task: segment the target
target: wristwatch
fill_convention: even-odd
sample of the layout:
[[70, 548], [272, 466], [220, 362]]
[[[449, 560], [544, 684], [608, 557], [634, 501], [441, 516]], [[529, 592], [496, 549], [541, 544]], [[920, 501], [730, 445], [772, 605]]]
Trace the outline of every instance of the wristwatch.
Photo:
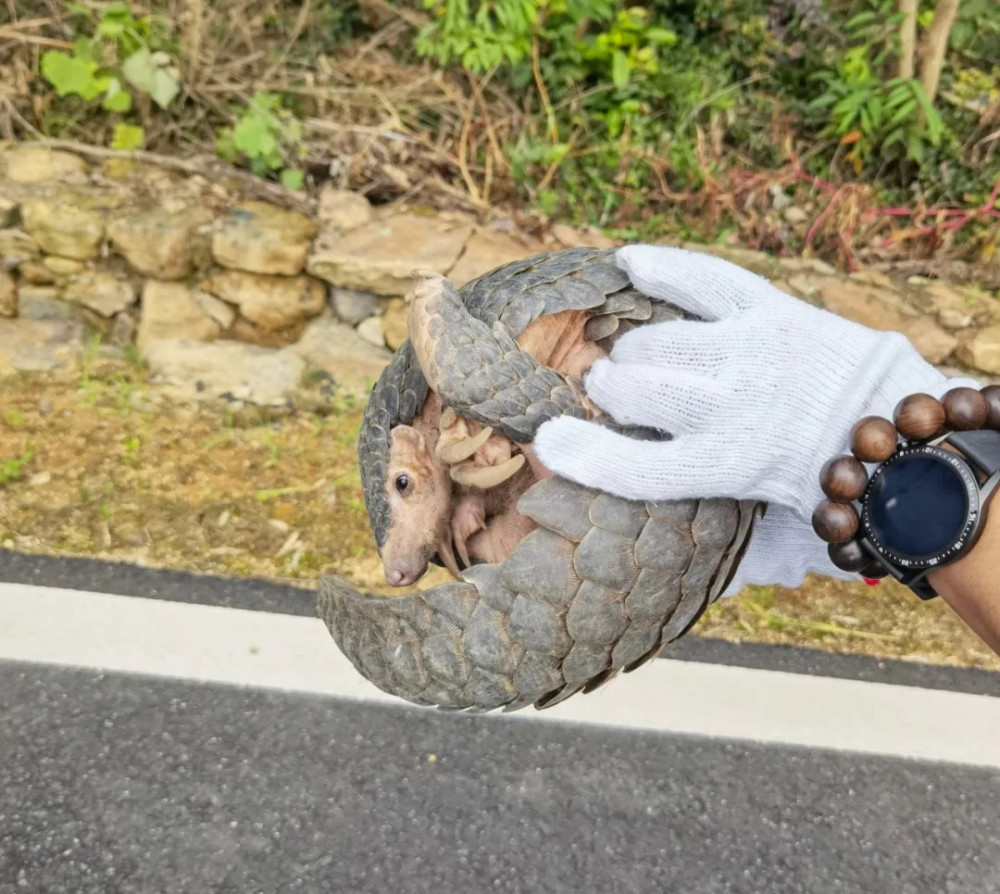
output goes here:
[[902, 442], [892, 455], [875, 467], [860, 498], [859, 544], [885, 571], [915, 592], [922, 599], [931, 599], [938, 595], [925, 577], [931, 569], [953, 563], [973, 548], [984, 528], [988, 503], [1000, 487], [1000, 430], [983, 429], [948, 433], [928, 442]]

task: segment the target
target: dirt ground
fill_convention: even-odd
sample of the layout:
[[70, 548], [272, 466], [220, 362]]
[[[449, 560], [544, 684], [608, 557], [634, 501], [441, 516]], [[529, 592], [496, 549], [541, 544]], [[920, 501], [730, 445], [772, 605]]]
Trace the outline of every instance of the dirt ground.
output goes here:
[[[94, 557], [197, 572], [273, 579], [312, 589], [322, 573], [335, 573], [373, 591], [387, 593], [361, 498], [355, 444], [363, 406], [351, 401], [328, 401], [322, 409], [273, 412], [179, 405], [166, 401], [148, 384], [138, 363], [90, 357], [79, 372], [35, 373], [0, 382], [0, 546], [21, 552]], [[711, 608], [695, 629], [696, 634], [736, 641], [798, 644], [833, 651], [996, 669], [1000, 661], [968, 631], [939, 599], [926, 604], [892, 582], [872, 587], [816, 579], [798, 589], [752, 588]], [[419, 585], [432, 586], [448, 577], [437, 569]]]

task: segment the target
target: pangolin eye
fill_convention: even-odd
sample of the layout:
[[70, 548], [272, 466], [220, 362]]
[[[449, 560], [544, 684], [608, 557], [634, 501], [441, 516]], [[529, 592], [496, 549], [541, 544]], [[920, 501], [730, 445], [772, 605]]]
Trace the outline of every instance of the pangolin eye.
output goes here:
[[409, 488], [410, 484], [410, 480], [408, 476], [404, 474], [396, 477], [395, 482], [395, 487], [400, 494], [404, 494]]

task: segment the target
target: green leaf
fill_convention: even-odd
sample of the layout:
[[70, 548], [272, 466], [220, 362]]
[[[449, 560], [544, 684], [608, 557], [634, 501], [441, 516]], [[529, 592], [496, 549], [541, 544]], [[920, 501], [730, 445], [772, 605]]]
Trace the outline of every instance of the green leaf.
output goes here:
[[123, 21], [119, 19], [105, 17], [99, 24], [96, 30], [97, 35], [112, 39], [116, 39], [124, 33], [126, 25]]
[[897, 128], [890, 133], [883, 142], [883, 150], [897, 143], [903, 142], [905, 134], [903, 128]]
[[927, 115], [926, 122], [928, 136], [932, 145], [936, 147], [940, 145], [941, 140], [944, 130], [944, 125], [942, 121], [935, 110]]
[[142, 148], [144, 141], [144, 129], [140, 126], [136, 126], [125, 123], [120, 123], [115, 126], [111, 148], [118, 150], [130, 151]]
[[861, 127], [862, 132], [866, 134], [871, 134], [873, 130], [873, 123], [872, 118], [866, 106], [862, 106], [859, 111], [860, 115]]
[[54, 88], [59, 96], [75, 94], [89, 101], [100, 95], [101, 87], [94, 75], [97, 69], [96, 63], [59, 51], [48, 51], [42, 55], [41, 66], [42, 74]]
[[615, 86], [620, 89], [628, 83], [630, 70], [629, 61], [625, 54], [619, 50], [616, 50], [612, 58], [612, 79]]
[[73, 55], [80, 59], [92, 61], [97, 65], [100, 61], [100, 50], [98, 42], [91, 38], [84, 36], [79, 36], [73, 42]]
[[831, 93], [827, 93], [822, 95], [811, 101], [806, 105], [806, 109], [812, 110], [815, 109], [820, 109], [832, 105], [837, 102], [837, 96]]
[[919, 82], [913, 81], [912, 91], [924, 114], [928, 135], [933, 145], [938, 145], [943, 129], [943, 123], [937, 111]]
[[891, 91], [886, 101], [886, 108], [890, 109], [905, 103], [911, 100], [913, 95], [909, 88], [903, 87]]
[[132, 104], [132, 99], [131, 94], [127, 91], [123, 90], [111, 95], [106, 96], [102, 103], [102, 107], [106, 110], [111, 112], [124, 113], [130, 111]]
[[176, 97], [180, 91], [180, 85], [176, 78], [162, 69], [157, 71], [154, 88], [150, 93], [151, 98], [162, 108], [167, 108]]
[[669, 45], [676, 43], [677, 39], [677, 34], [669, 29], [657, 26], [654, 26], [647, 29], [643, 32], [644, 36], [649, 42], [658, 43], [663, 43]]
[[895, 126], [901, 123], [905, 120], [911, 117], [917, 106], [916, 101], [911, 98], [903, 105], [896, 112], [888, 122], [888, 126]]
[[264, 117], [254, 114], [248, 114], [241, 118], [233, 131], [233, 143], [236, 148], [252, 159], [265, 157], [277, 150], [277, 141], [269, 123]]
[[836, 103], [832, 111], [837, 115], [856, 114], [858, 109], [863, 106], [866, 100], [866, 96], [859, 91], [857, 92], [852, 92]]
[[154, 58], [154, 54], [144, 48], [131, 55], [122, 65], [122, 74], [128, 82], [138, 89], [146, 93], [162, 108], [168, 107], [180, 90], [179, 82], [159, 64], [163, 62], [163, 58]]
[[123, 113], [129, 111], [132, 105], [132, 98], [130, 93], [122, 87], [121, 82], [116, 78], [112, 77], [106, 94], [101, 106], [108, 111]]
[[868, 111], [872, 119], [876, 126], [881, 125], [884, 107], [881, 97], [876, 94], [871, 97], [867, 104]]
[[872, 21], [876, 18], [876, 13], [873, 11], [866, 11], [860, 13], [849, 19], [845, 25], [846, 28], [850, 29], [862, 24]]
[[301, 170], [293, 169], [284, 169], [281, 174], [281, 181], [282, 185], [289, 189], [298, 191], [303, 189], [305, 181], [304, 174]]
[[133, 54], [123, 63], [122, 68], [123, 75], [132, 85], [146, 93], [150, 93], [154, 85], [156, 66], [152, 58], [152, 53], [147, 49], [142, 49]]

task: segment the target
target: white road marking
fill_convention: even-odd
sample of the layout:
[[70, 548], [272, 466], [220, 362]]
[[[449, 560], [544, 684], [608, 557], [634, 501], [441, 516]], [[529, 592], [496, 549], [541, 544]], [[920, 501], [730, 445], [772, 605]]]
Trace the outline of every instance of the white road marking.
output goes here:
[[[531, 709], [503, 717], [512, 722], [578, 722], [608, 726], [820, 748], [1000, 768], [1000, 699], [970, 694], [663, 659], [616, 679], [596, 693], [575, 696], [559, 706], [539, 713]], [[378, 690], [359, 675], [335, 645], [319, 619], [158, 600], [0, 583], [0, 659], [96, 669], [332, 696], [403, 707], [407, 704]]]

